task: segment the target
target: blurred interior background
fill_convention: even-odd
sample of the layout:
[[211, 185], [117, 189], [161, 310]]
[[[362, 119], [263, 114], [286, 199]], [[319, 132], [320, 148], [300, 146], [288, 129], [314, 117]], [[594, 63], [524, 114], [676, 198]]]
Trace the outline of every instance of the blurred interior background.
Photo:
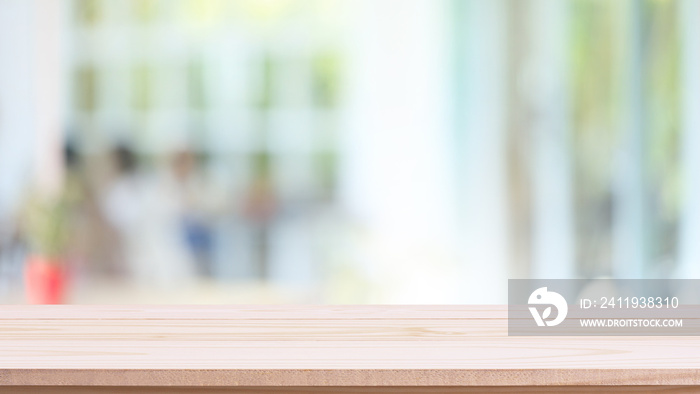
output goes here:
[[700, 1], [692, 0], [127, 0], [0, 0], [0, 303], [506, 303], [507, 278], [700, 278]]

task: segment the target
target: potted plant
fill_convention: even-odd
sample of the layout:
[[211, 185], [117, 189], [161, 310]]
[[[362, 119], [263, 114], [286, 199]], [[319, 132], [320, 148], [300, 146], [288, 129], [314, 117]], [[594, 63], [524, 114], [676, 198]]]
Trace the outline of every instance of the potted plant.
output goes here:
[[61, 193], [57, 195], [37, 194], [29, 201], [25, 214], [23, 232], [29, 246], [29, 251], [25, 264], [24, 276], [27, 301], [33, 304], [57, 304], [64, 303], [67, 277], [66, 268], [66, 248], [69, 238], [68, 222], [70, 205], [66, 193]]

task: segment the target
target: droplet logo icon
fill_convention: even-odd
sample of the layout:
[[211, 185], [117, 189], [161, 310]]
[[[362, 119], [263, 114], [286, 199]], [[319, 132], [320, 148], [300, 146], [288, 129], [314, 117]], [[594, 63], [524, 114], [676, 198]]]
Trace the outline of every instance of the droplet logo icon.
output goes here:
[[[559, 324], [565, 319], [568, 312], [568, 305], [564, 297], [558, 293], [550, 291], [547, 291], [547, 287], [541, 287], [532, 292], [528, 300], [528, 305], [550, 305], [549, 307], [545, 308], [541, 316], [536, 307], [528, 307], [538, 326], [555, 326]], [[547, 320], [552, 314], [552, 306], [557, 309], [556, 317], [551, 320]]]

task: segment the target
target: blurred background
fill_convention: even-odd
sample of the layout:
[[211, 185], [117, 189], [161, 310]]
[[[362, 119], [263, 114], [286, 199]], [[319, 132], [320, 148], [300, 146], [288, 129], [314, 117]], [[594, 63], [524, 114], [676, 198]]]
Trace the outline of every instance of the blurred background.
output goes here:
[[508, 278], [700, 278], [700, 0], [126, 0], [0, 0], [0, 303], [506, 303]]

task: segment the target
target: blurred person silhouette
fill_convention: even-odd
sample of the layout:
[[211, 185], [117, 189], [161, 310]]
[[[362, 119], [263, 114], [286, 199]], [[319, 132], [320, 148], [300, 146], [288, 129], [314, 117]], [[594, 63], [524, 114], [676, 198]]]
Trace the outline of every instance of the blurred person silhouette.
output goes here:
[[66, 252], [69, 260], [74, 264], [77, 269], [85, 269], [86, 259], [91, 241], [89, 235], [91, 231], [88, 218], [95, 211], [90, 210], [91, 206], [90, 202], [91, 192], [84, 171], [83, 158], [75, 141], [67, 139], [64, 144], [63, 152], [65, 173], [62, 186], [64, 195], [66, 195], [71, 206], [71, 227], [64, 230], [69, 233], [67, 239]]
[[101, 206], [101, 192], [104, 181], [104, 173], [98, 170], [100, 163], [104, 164], [103, 157], [84, 155], [75, 140], [69, 138], [64, 146], [65, 168], [65, 177], [64, 181], [67, 188], [75, 190], [80, 197], [79, 202], [76, 208], [75, 227], [70, 237], [69, 252], [76, 264], [77, 275], [105, 275], [111, 277], [119, 276], [124, 274], [124, 257], [121, 253], [120, 238], [105, 216]]
[[260, 154], [255, 158], [253, 178], [246, 191], [243, 202], [243, 215], [253, 233], [256, 255], [258, 274], [259, 279], [267, 279], [269, 274], [271, 238], [272, 227], [279, 213], [279, 200], [273, 182], [271, 170], [270, 157], [266, 154]]
[[197, 156], [192, 150], [185, 148], [174, 152], [171, 158], [172, 177], [174, 192], [179, 197], [181, 213], [181, 228], [184, 241], [196, 262], [198, 275], [206, 276], [213, 276], [213, 270], [212, 261], [214, 245], [214, 219], [221, 206], [218, 194], [205, 178]]
[[102, 198], [102, 206], [106, 216], [121, 236], [128, 270], [137, 282], [167, 286], [181, 284], [193, 276], [193, 262], [191, 256], [180, 236], [180, 221], [182, 214], [180, 197], [170, 185], [167, 172], [146, 173], [139, 165], [138, 158], [129, 145], [121, 143], [115, 146], [111, 154], [114, 171], [114, 175]]

